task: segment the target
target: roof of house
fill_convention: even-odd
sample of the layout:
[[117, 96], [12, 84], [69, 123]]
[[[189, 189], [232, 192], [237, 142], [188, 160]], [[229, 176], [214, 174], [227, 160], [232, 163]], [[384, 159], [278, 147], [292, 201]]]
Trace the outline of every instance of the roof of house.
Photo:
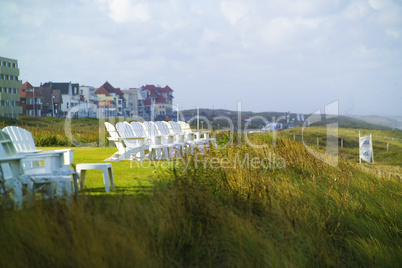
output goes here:
[[158, 90], [158, 91], [163, 93], [168, 92], [173, 92], [173, 90], [167, 85], [164, 87], [163, 88], [158, 86], [158, 87], [154, 85], [146, 85], [140, 88], [143, 90], [147, 90], [151, 91], [154, 90]]
[[[147, 91], [150, 93], [149, 94], [146, 98], [145, 102], [143, 103], [146, 105], [151, 105], [151, 100], [147, 101], [149, 97], [150, 98], [154, 98], [155, 100], [155, 104], [166, 104], [168, 103], [162, 95], [161, 93], [166, 93], [173, 92], [173, 90], [168, 86], [163, 87], [165, 88], [155, 86], [153, 85], [145, 85], [147, 86], [143, 86], [139, 89], [142, 91]], [[170, 95], [170, 97], [174, 97], [172, 96]]]
[[65, 82], [47, 82], [42, 85], [42, 87], [49, 87], [53, 90], [58, 89], [61, 91], [61, 94], [68, 94], [69, 88], [70, 83], [71, 83], [72, 88], [79, 88], [79, 84], [78, 83]]
[[[39, 98], [43, 98], [43, 97], [42, 93], [33, 87], [29, 82], [25, 82], [18, 91], [20, 98], [34, 98], [32, 97]], [[28, 92], [25, 90], [29, 89], [33, 91]]]
[[99, 88], [93, 93], [96, 95], [103, 94], [107, 96], [111, 96], [107, 90], [103, 87], [103, 86]]
[[[116, 93], [120, 98], [124, 99], [124, 93], [119, 89], [121, 88], [116, 88], [112, 86], [109, 82], [106, 81], [100, 88], [104, 88], [109, 94], [111, 93]], [[96, 95], [96, 90], [95, 93]], [[105, 93], [100, 93], [103, 94]], [[111, 95], [107, 95], [109, 96]]]
[[24, 85], [23, 83], [21, 89], [34, 89], [34, 88], [29, 82], [25, 82]]

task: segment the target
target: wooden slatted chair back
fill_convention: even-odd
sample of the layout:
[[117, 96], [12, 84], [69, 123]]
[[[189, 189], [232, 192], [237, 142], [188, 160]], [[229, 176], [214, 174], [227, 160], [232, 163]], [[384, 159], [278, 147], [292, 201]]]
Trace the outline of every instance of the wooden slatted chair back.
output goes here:
[[5, 132], [9, 135], [18, 153], [19, 152], [40, 152], [43, 151], [36, 148], [34, 140], [32, 134], [27, 130], [17, 126], [8, 126], [3, 129], [4, 133]]
[[15, 157], [17, 154], [17, 152], [13, 143], [13, 142], [8, 134], [9, 133], [3, 132], [5, 131], [0, 130], [0, 144], [1, 142], [0, 151], [0, 159], [5, 159]]
[[[122, 138], [135, 138], [136, 136], [133, 129], [132, 129], [131, 125], [126, 122], [120, 122], [116, 124], [116, 128], [118, 132]], [[127, 147], [136, 147], [140, 146], [138, 140], [125, 140], [124, 143], [125, 143]]]
[[159, 130], [162, 135], [169, 135], [171, 134], [167, 125], [166, 126], [166, 122], [162, 121], [156, 121], [155, 123]]
[[117, 138], [120, 138], [119, 134], [116, 129], [114, 125], [108, 122], [105, 122], [104, 124], [109, 134], [110, 135], [109, 140], [114, 142], [119, 152], [124, 152], [125, 149], [123, 143]]
[[152, 137], [159, 136], [160, 134], [159, 130], [157, 126], [154, 122], [148, 121], [144, 122], [143, 124], [145, 128], [148, 133], [149, 136]]
[[173, 132], [177, 134], [183, 133], [182, 129], [179, 123], [174, 121], [170, 121], [169, 124], [170, 125]]
[[130, 125], [132, 126], [133, 130], [137, 137], [147, 137], [147, 134], [144, 127], [142, 123], [138, 122], [131, 122]]

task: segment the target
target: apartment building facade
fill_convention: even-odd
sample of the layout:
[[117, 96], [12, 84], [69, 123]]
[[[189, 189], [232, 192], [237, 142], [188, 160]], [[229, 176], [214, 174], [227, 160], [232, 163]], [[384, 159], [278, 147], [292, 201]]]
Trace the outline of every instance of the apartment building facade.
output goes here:
[[19, 74], [18, 61], [14, 59], [4, 58], [6, 57], [0, 57], [0, 116], [4, 117], [17, 118], [22, 114], [22, 108], [19, 104], [20, 98], [18, 91], [21, 87], [22, 83], [19, 79]]

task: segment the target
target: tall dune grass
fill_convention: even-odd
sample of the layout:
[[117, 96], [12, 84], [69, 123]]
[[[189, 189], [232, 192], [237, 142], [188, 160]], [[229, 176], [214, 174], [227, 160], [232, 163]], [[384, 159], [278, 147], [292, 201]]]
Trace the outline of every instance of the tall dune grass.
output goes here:
[[[74, 147], [75, 145], [69, 141], [66, 135], [65, 126], [65, 118], [49, 117], [40, 117], [22, 116], [18, 119], [4, 118], [0, 118], [0, 127], [1, 129], [7, 126], [19, 126], [31, 132], [33, 136], [36, 146], [42, 147], [55, 146], [65, 146]], [[99, 145], [99, 123], [97, 119], [88, 119], [72, 119], [71, 124], [71, 131], [74, 138], [78, 141], [84, 143], [91, 143], [95, 145]], [[104, 139], [107, 144], [108, 146], [108, 140]]]
[[[338, 167], [329, 166], [310, 155], [300, 143], [286, 138], [278, 138], [274, 147], [270, 134], [250, 136], [254, 144], [265, 144], [264, 148], [253, 148], [244, 143], [227, 147], [194, 157], [187, 157], [175, 163], [174, 168], [156, 173], [154, 190], [148, 195], [81, 195], [68, 206], [62, 202], [38, 201], [32, 208], [21, 211], [0, 210], [0, 266], [5, 267], [181, 267], [275, 267], [372, 266], [398, 267], [402, 261], [401, 249], [402, 233], [401, 180], [395, 177], [385, 179], [363, 170], [354, 163], [341, 158]], [[258, 159], [271, 159], [271, 166], [258, 164]]]

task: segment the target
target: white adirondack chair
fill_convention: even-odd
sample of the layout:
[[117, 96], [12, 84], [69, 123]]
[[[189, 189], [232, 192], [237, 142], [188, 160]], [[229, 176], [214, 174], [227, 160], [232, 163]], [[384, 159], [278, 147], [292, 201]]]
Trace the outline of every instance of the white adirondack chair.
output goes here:
[[[30, 132], [20, 127], [14, 126], [8, 126], [2, 129], [9, 134], [10, 138], [11, 138], [18, 153], [32, 153], [43, 152], [43, 150], [37, 149], [32, 135]], [[69, 168], [73, 161], [73, 154], [76, 149], [63, 149], [59, 150], [52, 150], [58, 152], [62, 152], [64, 155], [63, 161], [64, 161], [65, 168]], [[51, 151], [45, 151], [48, 152], [53, 152]]]
[[184, 138], [185, 142], [191, 144], [192, 146], [192, 154], [193, 152], [193, 147], [197, 148], [199, 151], [203, 153], [204, 152], [204, 148], [209, 148], [209, 140], [205, 139], [198, 139], [196, 138], [196, 134], [192, 132], [184, 132], [181, 127], [180, 124], [174, 121], [170, 121], [169, 124], [171, 126], [171, 130], [176, 133], [179, 133], [184, 134]]
[[[110, 136], [108, 137], [109, 141], [113, 141], [117, 147], [118, 151], [108, 158], [103, 161], [119, 161], [135, 156], [139, 155], [142, 161], [144, 158], [144, 149], [145, 139], [141, 137], [131, 137], [129, 138], [121, 137], [115, 127], [110, 122], [104, 122], [105, 126]], [[139, 143], [135, 146], [127, 146], [127, 145], [132, 145], [134, 141], [136, 141]]]
[[59, 198], [65, 197], [70, 198], [72, 193], [72, 186], [71, 175], [60, 175], [52, 173], [39, 173], [38, 170], [26, 169], [24, 167], [24, 161], [45, 161], [47, 156], [40, 154], [33, 154], [29, 155], [18, 154], [9, 135], [1, 130], [0, 131], [0, 191], [4, 199], [11, 197], [14, 202], [14, 207], [18, 209], [22, 208], [24, 192], [23, 187], [24, 185], [28, 189], [26, 196], [33, 196], [37, 193], [43, 192], [49, 198], [54, 198], [54, 188], [56, 185], [56, 197]]
[[160, 139], [160, 143], [167, 146], [169, 151], [170, 156], [173, 157], [177, 152], [179, 155], [182, 148], [181, 144], [177, 143], [174, 142], [174, 135], [169, 134], [167, 135], [162, 134], [155, 122], [149, 121], [144, 121], [143, 124], [145, 128], [147, 133], [151, 140], [156, 138]]
[[130, 125], [135, 136], [140, 137], [145, 137], [146, 139], [146, 143], [149, 147], [149, 154], [148, 159], [151, 160], [155, 159], [160, 160], [164, 159], [169, 160], [169, 158], [168, 145], [162, 143], [162, 136], [158, 135], [153, 136], [149, 135], [145, 127], [142, 123], [138, 122], [131, 122]]
[[[194, 135], [190, 135], [186, 133], [182, 132], [181, 128], [180, 127], [177, 123], [173, 121], [168, 121], [170, 122], [164, 122], [167, 126], [170, 133], [176, 135], [176, 139], [180, 142], [184, 144], [184, 147], [186, 151], [186, 153], [191, 153], [193, 156], [194, 152], [194, 147], [198, 147], [198, 144], [194, 142]], [[177, 125], [173, 124], [176, 123]]]
[[169, 125], [167, 122], [163, 121], [157, 121], [153, 123], [157, 126], [160, 134], [166, 137], [165, 139], [167, 144], [173, 144], [171, 152], [171, 154], [172, 158], [174, 154], [180, 152], [180, 150], [183, 155], [186, 153], [186, 149], [190, 146], [184, 142], [183, 135], [174, 133], [169, 130]]
[[209, 135], [210, 131], [202, 131], [193, 132], [189, 124], [183, 121], [176, 122], [179, 123], [181, 127], [183, 132], [188, 133], [192, 133], [196, 135], [196, 140], [203, 140], [208, 141], [208, 149], [209, 147], [209, 142], [211, 141], [214, 145], [217, 150], [218, 148], [217, 143], [215, 138], [210, 138]]
[[[31, 174], [43, 174], [68, 175], [73, 176], [73, 178], [75, 193], [78, 194], [78, 176], [76, 170], [71, 168], [71, 164], [73, 161], [73, 153], [76, 149], [67, 149], [43, 151], [36, 148], [32, 134], [28, 130], [15, 126], [8, 126], [3, 129], [4, 132], [8, 134], [15, 148], [17, 153], [27, 157], [22, 160], [24, 168], [27, 171]], [[44, 161], [38, 161], [29, 156], [40, 156]], [[44, 164], [40, 163], [44, 162]]]
[[[157, 157], [157, 149], [154, 148], [149, 146], [148, 140], [145, 136], [137, 135], [136, 134], [131, 126], [128, 122], [120, 122], [116, 124], [116, 128], [120, 136], [125, 139], [124, 142], [127, 148], [135, 148], [141, 145], [144, 151], [143, 154], [139, 157], [138, 158], [138, 153], [135, 158], [138, 160], [144, 161], [146, 157], [149, 160], [158, 158]], [[134, 157], [131, 157], [130, 160], [134, 160]]]

